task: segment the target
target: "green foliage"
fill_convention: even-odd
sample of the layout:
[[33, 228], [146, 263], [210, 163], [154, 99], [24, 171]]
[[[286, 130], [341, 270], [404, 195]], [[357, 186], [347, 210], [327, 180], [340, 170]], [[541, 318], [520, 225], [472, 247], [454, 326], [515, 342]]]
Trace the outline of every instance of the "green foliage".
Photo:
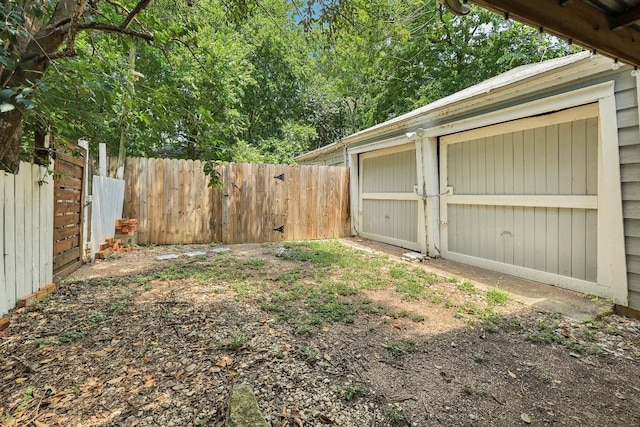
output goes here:
[[[199, 0], [195, 2], [152, 1], [135, 23], [154, 35], [153, 43], [102, 32], [78, 32], [73, 47], [78, 56], [67, 58], [48, 68], [40, 79], [0, 89], [0, 111], [33, 109], [27, 117], [27, 129], [48, 128], [71, 139], [88, 138], [94, 150], [98, 142], [107, 142], [110, 154], [116, 154], [122, 133], [126, 137], [128, 156], [172, 157], [218, 161], [292, 163], [296, 154], [331, 143], [346, 135], [411, 110], [517, 66], [565, 54], [565, 43], [553, 38], [538, 39], [537, 30], [517, 24], [507, 26], [502, 17], [472, 5], [472, 13], [459, 18], [446, 11], [438, 1], [338, 0], [333, 1], [267, 0], [256, 2], [244, 0]], [[37, 2], [26, 12], [17, 2], [9, 1], [0, 6], [0, 68], [4, 74], [16, 67], [18, 58], [11, 46], [25, 36], [25, 17], [38, 17], [47, 11]], [[118, 23], [123, 12], [111, 3], [100, 4], [101, 17]], [[136, 52], [135, 76], [129, 73], [128, 53], [133, 46]], [[219, 182], [212, 167], [208, 167], [214, 185]]]

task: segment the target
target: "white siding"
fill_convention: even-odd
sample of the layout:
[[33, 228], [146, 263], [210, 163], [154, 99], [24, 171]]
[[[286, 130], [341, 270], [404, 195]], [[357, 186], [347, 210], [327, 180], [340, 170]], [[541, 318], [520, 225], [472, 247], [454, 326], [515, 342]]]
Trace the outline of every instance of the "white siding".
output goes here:
[[45, 167], [21, 162], [19, 175], [0, 173], [0, 221], [3, 225], [0, 237], [0, 254], [4, 254], [0, 258], [0, 317], [15, 306], [17, 300], [30, 294], [52, 282], [53, 234], [53, 191], [52, 178]]

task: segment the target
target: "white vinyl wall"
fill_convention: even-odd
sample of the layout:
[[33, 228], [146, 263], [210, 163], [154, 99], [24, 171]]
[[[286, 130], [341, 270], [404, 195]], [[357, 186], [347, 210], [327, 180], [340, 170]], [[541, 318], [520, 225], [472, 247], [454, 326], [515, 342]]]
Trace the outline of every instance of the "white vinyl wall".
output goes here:
[[53, 177], [47, 173], [47, 167], [21, 162], [18, 175], [9, 174], [0, 170], [0, 221], [2, 225], [0, 239], [0, 318], [16, 305], [17, 300], [37, 291], [52, 282], [53, 254]]

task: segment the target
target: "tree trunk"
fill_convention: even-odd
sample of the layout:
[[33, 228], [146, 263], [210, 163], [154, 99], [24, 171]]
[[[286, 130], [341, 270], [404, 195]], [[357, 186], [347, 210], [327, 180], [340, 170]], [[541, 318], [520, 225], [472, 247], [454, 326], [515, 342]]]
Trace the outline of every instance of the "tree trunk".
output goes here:
[[23, 127], [23, 121], [24, 117], [22, 112], [15, 108], [14, 110], [0, 114], [0, 169], [10, 173], [17, 174], [19, 169], [21, 145], [20, 140]]

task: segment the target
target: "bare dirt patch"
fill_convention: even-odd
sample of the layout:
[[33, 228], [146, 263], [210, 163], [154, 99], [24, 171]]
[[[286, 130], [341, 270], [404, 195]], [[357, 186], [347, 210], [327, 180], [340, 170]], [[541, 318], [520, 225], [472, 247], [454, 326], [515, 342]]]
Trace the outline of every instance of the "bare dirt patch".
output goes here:
[[3, 425], [126, 426], [224, 425], [231, 385], [242, 381], [252, 386], [268, 422], [274, 426], [468, 426], [561, 425], [573, 426], [640, 425], [640, 322], [612, 315], [586, 322], [575, 322], [556, 314], [538, 312], [500, 290], [479, 288], [472, 281], [444, 279], [416, 266], [327, 241], [284, 245], [236, 245], [229, 254], [156, 262], [156, 255], [211, 249], [207, 246], [147, 248], [85, 267], [48, 298], [31, 307], [12, 311], [10, 327], [0, 335], [0, 419]]

